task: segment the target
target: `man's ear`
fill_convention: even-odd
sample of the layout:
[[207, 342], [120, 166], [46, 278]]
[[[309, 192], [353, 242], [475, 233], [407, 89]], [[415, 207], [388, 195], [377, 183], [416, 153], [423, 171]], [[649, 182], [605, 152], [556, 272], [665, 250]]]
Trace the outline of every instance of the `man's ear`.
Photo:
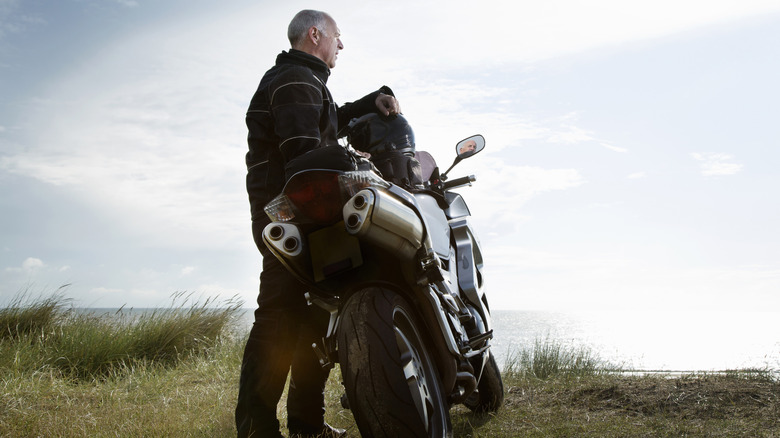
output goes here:
[[318, 29], [314, 26], [313, 26], [309, 29], [308, 34], [308, 36], [310, 40], [313, 44], [317, 45], [320, 37], [320, 33]]

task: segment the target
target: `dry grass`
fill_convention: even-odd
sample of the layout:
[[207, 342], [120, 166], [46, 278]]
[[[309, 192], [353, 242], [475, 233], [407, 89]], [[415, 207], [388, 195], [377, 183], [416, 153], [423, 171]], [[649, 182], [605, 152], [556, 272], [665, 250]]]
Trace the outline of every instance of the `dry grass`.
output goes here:
[[[674, 436], [703, 437], [780, 437], [779, 386], [775, 380], [753, 379], [744, 376], [694, 375], [679, 377], [598, 375], [587, 378], [570, 378], [562, 376], [546, 380], [507, 380], [506, 405], [495, 415], [475, 415], [460, 405], [452, 409], [455, 437], [651, 437]], [[126, 375], [98, 382], [68, 382], [49, 375], [0, 383], [0, 436], [105, 437], [179, 436], [230, 437], [235, 435], [233, 420], [241, 346], [237, 343], [232, 346], [222, 345], [214, 355], [183, 363], [175, 369], [135, 369]], [[327, 399], [328, 422], [349, 429], [351, 437], [359, 436], [350, 412], [340, 407], [339, 398], [342, 393], [336, 369], [329, 380]], [[283, 425], [285, 416], [282, 401], [279, 412]]]
[[561, 437], [567, 436], [620, 437], [692, 436], [699, 437], [765, 437], [780, 436], [780, 384], [774, 379], [753, 379], [745, 376], [694, 374], [682, 377], [605, 375], [574, 379], [561, 377], [550, 380], [524, 380], [511, 382], [507, 387], [505, 408], [494, 418], [484, 421], [465, 413], [456, 436], [512, 437], [516, 436]]
[[76, 437], [219, 436], [231, 436], [234, 429], [231, 407], [234, 403], [237, 378], [236, 352], [234, 346], [224, 344], [214, 347], [211, 353], [191, 358], [174, 368], [143, 364], [114, 374], [108, 378], [84, 381], [61, 378], [57, 373], [44, 371], [23, 377], [5, 378], [0, 381], [0, 436], [29, 437]]
[[[173, 332], [188, 334], [174, 345], [197, 345], [189, 354], [177, 354], [174, 362], [167, 361], [168, 355], [156, 355], [117, 362], [106, 372], [64, 370], [54, 362], [47, 362], [46, 343], [57, 324], [66, 324], [56, 300], [41, 307], [54, 310], [47, 323], [29, 329], [19, 320], [0, 326], [7, 333], [0, 340], [0, 437], [136, 437], [159, 436], [182, 437], [231, 437], [235, 435], [233, 415], [243, 344], [241, 337], [226, 335], [227, 325], [220, 326], [218, 336], [211, 330], [222, 323], [205, 318], [199, 332], [180, 331], [180, 321], [169, 325], [166, 319], [200, 314], [204, 307], [200, 305], [174, 312], [161, 312], [156, 315], [157, 327], [174, 327]], [[588, 351], [568, 351], [545, 340], [519, 353], [504, 366], [505, 406], [496, 414], [478, 415], [459, 405], [451, 410], [455, 437], [678, 437], [780, 437], [780, 383], [769, 371], [675, 376], [638, 376], [614, 371], [614, 366], [602, 363]], [[331, 374], [326, 396], [327, 422], [349, 429], [351, 437], [359, 436], [350, 412], [340, 407], [339, 398], [343, 393], [336, 368]], [[80, 336], [81, 342], [102, 344], [106, 327], [96, 323], [92, 334]], [[4, 316], [27, 314], [22, 305], [6, 313], [0, 312], [0, 321], [11, 321]], [[285, 424], [284, 400], [278, 409], [281, 422]], [[168, 335], [158, 337], [157, 346], [170, 343]], [[136, 331], [135, 336], [147, 336], [148, 331]], [[186, 325], [199, 326], [192, 319]]]

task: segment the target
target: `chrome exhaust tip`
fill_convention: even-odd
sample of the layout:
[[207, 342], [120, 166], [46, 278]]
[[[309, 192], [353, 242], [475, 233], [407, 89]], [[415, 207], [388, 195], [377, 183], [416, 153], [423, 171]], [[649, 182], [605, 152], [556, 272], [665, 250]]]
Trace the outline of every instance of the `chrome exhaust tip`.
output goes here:
[[357, 210], [361, 210], [365, 209], [369, 202], [369, 201], [364, 194], [359, 194], [353, 198], [353, 207]]
[[300, 242], [299, 241], [296, 237], [288, 237], [288, 238], [284, 240], [283, 245], [284, 250], [290, 253], [294, 253], [299, 247]]
[[356, 213], [351, 213], [347, 218], [345, 222], [347, 228], [353, 230], [359, 228], [362, 223], [363, 223], [363, 219], [362, 216]]
[[268, 233], [268, 237], [272, 240], [277, 241], [281, 239], [285, 234], [285, 231], [283, 227], [278, 225], [274, 225], [269, 229]]
[[278, 256], [282, 256], [286, 258], [294, 258], [298, 257], [303, 253], [306, 242], [299, 228], [293, 224], [285, 223], [271, 223], [264, 228], [263, 233], [263, 242]]

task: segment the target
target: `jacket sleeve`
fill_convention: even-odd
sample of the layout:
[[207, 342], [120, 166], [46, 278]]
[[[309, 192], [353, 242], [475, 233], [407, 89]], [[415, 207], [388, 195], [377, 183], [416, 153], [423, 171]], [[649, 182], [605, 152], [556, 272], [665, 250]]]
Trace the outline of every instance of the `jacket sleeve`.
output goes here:
[[383, 85], [381, 88], [365, 96], [354, 102], [346, 103], [338, 108], [338, 128], [339, 136], [347, 135], [345, 128], [351, 120], [373, 112], [377, 112], [376, 99], [380, 93], [394, 96], [393, 91], [388, 87]]
[[286, 162], [318, 147], [321, 142], [319, 123], [323, 102], [321, 84], [305, 69], [292, 71], [275, 81], [270, 88], [270, 110], [275, 121], [274, 129], [280, 140], [279, 148]]

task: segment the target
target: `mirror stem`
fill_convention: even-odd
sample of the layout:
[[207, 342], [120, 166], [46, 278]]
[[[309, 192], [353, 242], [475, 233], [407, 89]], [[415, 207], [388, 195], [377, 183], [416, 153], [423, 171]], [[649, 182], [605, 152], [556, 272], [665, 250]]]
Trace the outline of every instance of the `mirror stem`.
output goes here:
[[446, 176], [461, 160], [462, 162], [462, 157], [458, 156], [457, 156], [454, 161], [452, 165], [442, 174], [440, 176], [441, 180], [446, 180]]

